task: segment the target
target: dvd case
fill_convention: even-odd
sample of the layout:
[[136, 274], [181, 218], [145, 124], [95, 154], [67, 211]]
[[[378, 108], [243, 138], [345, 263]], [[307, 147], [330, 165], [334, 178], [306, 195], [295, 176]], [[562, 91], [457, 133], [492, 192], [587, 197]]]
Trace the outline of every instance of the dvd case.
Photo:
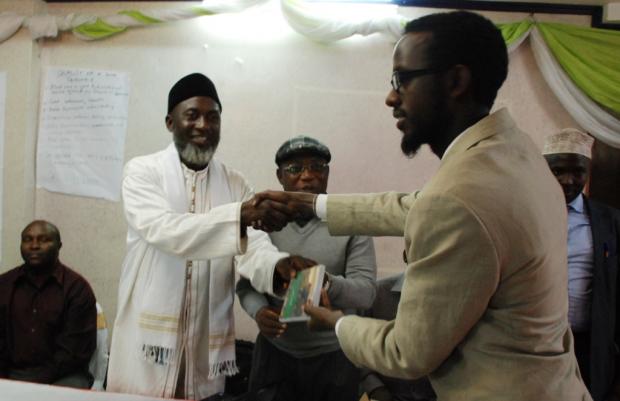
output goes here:
[[325, 265], [317, 265], [310, 268], [297, 272], [296, 276], [290, 283], [284, 298], [284, 302], [281, 311], [279, 319], [282, 322], [289, 322], [307, 321], [311, 318], [303, 312], [303, 305], [310, 300], [314, 306], [319, 305], [321, 288], [323, 284], [323, 279], [325, 272]]

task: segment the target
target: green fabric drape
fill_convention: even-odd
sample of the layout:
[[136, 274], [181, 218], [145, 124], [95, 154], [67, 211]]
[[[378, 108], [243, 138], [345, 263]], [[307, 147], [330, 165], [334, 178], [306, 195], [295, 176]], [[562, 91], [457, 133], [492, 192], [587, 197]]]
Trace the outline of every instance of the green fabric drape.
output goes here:
[[620, 115], [620, 31], [607, 30], [556, 23], [537, 23], [536, 25], [547, 45], [560, 65], [575, 84], [592, 99], [606, 108]]
[[81, 35], [87, 37], [98, 39], [106, 38], [113, 35], [126, 31], [128, 29], [125, 27], [118, 27], [110, 24], [101, 19], [102, 18], [97, 18], [96, 22], [92, 23], [85, 23], [80, 25], [73, 29], [73, 32]]
[[523, 20], [518, 22], [497, 24], [508, 47], [528, 33], [532, 26], [536, 26], [553, 55], [560, 65], [577, 87], [593, 100], [602, 106], [620, 115], [620, 31], [593, 28], [557, 23], [536, 22], [529, 20]]
[[520, 38], [529, 31], [533, 23], [531, 20], [524, 20], [512, 23], [496, 24], [500, 30], [505, 41], [507, 46], [509, 46]]

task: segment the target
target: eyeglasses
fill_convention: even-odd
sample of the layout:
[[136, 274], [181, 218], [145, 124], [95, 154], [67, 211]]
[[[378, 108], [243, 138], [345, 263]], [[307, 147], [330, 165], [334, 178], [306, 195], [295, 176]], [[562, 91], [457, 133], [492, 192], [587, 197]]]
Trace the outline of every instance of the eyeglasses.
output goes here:
[[403, 84], [417, 77], [425, 75], [437, 73], [442, 71], [444, 69], [438, 68], [424, 68], [426, 69], [406, 70], [397, 70], [393, 71], [391, 81], [392, 88], [398, 93]]
[[326, 171], [328, 167], [328, 163], [315, 162], [317, 163], [312, 163], [305, 165], [295, 164], [291, 164], [281, 167], [283, 171], [290, 175], [299, 175], [305, 170], [311, 173], [322, 173]]

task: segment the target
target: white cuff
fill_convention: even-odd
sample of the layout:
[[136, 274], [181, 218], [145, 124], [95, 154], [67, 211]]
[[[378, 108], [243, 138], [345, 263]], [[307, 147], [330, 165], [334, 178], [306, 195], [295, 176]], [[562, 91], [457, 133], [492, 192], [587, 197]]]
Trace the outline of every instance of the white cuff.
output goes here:
[[338, 336], [338, 334], [339, 326], [345, 316], [343, 316], [339, 318], [336, 323], [335, 327], [335, 331], [337, 338]]
[[324, 194], [318, 194], [315, 203], [315, 213], [318, 218], [323, 221], [327, 221], [327, 201], [328, 195]]

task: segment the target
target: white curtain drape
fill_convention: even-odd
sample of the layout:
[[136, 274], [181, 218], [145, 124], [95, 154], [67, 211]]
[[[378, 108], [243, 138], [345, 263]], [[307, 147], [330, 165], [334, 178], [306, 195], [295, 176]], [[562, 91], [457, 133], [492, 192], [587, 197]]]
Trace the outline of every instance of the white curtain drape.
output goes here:
[[322, 42], [331, 42], [347, 38], [357, 34], [365, 36], [375, 33], [383, 33], [396, 40], [402, 35], [403, 29], [407, 21], [404, 17], [396, 15], [379, 16], [372, 18], [329, 18], [325, 12], [319, 9], [321, 4], [310, 4], [301, 0], [281, 0], [281, 6], [282, 12], [289, 25], [297, 32], [315, 41]]
[[[38, 39], [48, 37], [56, 37], [62, 31], [74, 30], [84, 24], [94, 24], [99, 22], [122, 29], [130, 27], [144, 26], [164, 22], [168, 22], [199, 17], [204, 15], [235, 12], [240, 12], [249, 8], [271, 0], [208, 0], [197, 6], [180, 8], [176, 9], [161, 9], [155, 10], [122, 12], [112, 15], [99, 17], [91, 15], [69, 14], [65, 16], [49, 15], [37, 15], [28, 17], [20, 16], [10, 13], [0, 13], [0, 43], [8, 39], [22, 27], [29, 29], [32, 39]], [[97, 36], [90, 36], [81, 31], [73, 31], [75, 35], [81, 39], [86, 40], [101, 39]]]
[[5, 12], [0, 13], [0, 43], [8, 39], [20, 29], [25, 19], [25, 17], [17, 15], [13, 13]]
[[531, 32], [532, 28], [530, 28], [522, 35], [516, 40], [507, 46], [508, 53], [510, 53], [517, 49], [529, 36], [530, 32]]
[[[111, 16], [103, 17], [86, 16], [70, 14], [66, 16], [33, 16], [28, 18], [10, 13], [0, 13], [0, 43], [9, 38], [23, 26], [30, 30], [33, 39], [57, 36], [59, 31], [74, 29], [74, 33], [83, 39], [97, 39], [97, 29], [91, 30], [78, 28], [81, 24], [101, 22], [122, 29], [129, 27], [192, 18], [202, 15], [226, 12], [238, 12], [271, 0], [207, 0], [201, 5], [186, 9], [124, 12]], [[545, 80], [560, 102], [585, 131], [611, 146], [620, 148], [620, 120], [614, 115], [594, 102], [573, 83], [555, 59], [538, 31], [535, 26], [509, 45], [509, 51], [513, 51], [529, 37], [537, 64]], [[383, 33], [396, 40], [401, 36], [407, 19], [396, 14], [357, 18], [331, 17], [320, 4], [299, 0], [279, 0], [283, 16], [295, 31], [313, 40], [320, 42], [331, 42], [344, 39], [357, 34], [366, 36], [375, 33]]]
[[[578, 88], [570, 79], [555, 59], [538, 31], [534, 26], [507, 47], [510, 53], [517, 48], [529, 37], [536, 62], [545, 80], [560, 102], [582, 128], [598, 139], [611, 146], [620, 148], [620, 121], [613, 115], [593, 101]], [[321, 42], [329, 42], [344, 39], [356, 34], [367, 35], [374, 33], [384, 33], [397, 40], [401, 35], [407, 20], [398, 16], [390, 16], [361, 20], [345, 20], [329, 18], [301, 0], [281, 0], [283, 14], [292, 28], [301, 34], [313, 40]]]
[[582, 128], [598, 139], [613, 147], [620, 148], [620, 121], [588, 97], [573, 83], [553, 56], [538, 30], [534, 27], [530, 32], [530, 43], [538, 67], [547, 83], [560, 102]]

